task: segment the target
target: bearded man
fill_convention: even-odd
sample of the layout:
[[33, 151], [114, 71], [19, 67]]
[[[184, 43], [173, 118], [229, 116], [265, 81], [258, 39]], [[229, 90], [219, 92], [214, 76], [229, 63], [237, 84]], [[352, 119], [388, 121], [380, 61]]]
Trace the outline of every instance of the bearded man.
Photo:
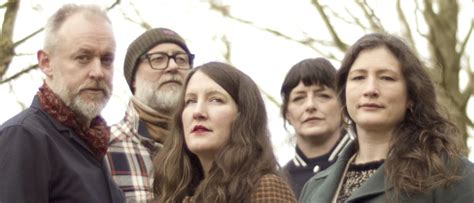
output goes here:
[[100, 113], [108, 101], [112, 91], [113, 66], [116, 44], [111, 23], [105, 11], [94, 5], [78, 5], [68, 4], [61, 7], [48, 21], [45, 27], [45, 39], [43, 48], [37, 52], [38, 66], [46, 76], [44, 83], [36, 94], [30, 107], [4, 123], [0, 129], [0, 202], [123, 202], [123, 195], [108, 172], [104, 159], [110, 134], [109, 128]]
[[152, 165], [153, 157], [161, 147], [165, 138], [170, 134], [169, 129], [170, 121], [178, 100], [185, 77], [192, 67], [194, 55], [189, 50], [183, 38], [172, 30], [165, 28], [155, 28], [145, 32], [132, 42], [128, 47], [124, 64], [124, 75], [133, 95], [129, 103], [124, 119], [110, 128], [112, 133], [107, 156], [107, 161], [114, 179], [124, 193], [128, 202], [151, 202], [153, 198], [152, 184], [153, 180]]

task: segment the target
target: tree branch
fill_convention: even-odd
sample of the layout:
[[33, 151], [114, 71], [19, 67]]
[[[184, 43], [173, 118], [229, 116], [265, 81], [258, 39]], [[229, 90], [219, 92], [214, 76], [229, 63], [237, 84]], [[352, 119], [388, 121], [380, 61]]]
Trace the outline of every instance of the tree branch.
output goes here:
[[415, 1], [415, 12], [414, 10], [415, 16], [415, 20], [417, 33], [424, 38], [425, 38], [425, 40], [429, 41], [429, 39], [427, 35], [428, 34], [423, 33], [420, 29], [419, 20], [418, 13], [423, 14], [423, 12], [420, 8], [418, 2], [419, 1]]
[[459, 60], [460, 58], [464, 53], [466, 47], [472, 33], [474, 25], [474, 20], [471, 20], [471, 25], [469, 30], [461, 45], [461, 48], [459, 52]]
[[18, 12], [19, 6], [19, 1], [13, 0], [7, 0], [9, 1], [3, 5], [6, 6], [6, 10], [4, 16], [1, 32], [0, 39], [0, 80], [8, 69], [14, 54], [13, 35], [16, 18]]
[[105, 10], [110, 11], [111, 10], [115, 7], [121, 3], [121, 0], [116, 0], [113, 4], [106, 8], [108, 9]]
[[34, 64], [23, 70], [4, 80], [0, 81], [0, 85], [6, 83], [19, 77], [22, 75], [27, 73], [34, 69], [38, 68], [38, 64]]
[[137, 21], [128, 16], [123, 10], [121, 11], [125, 19], [131, 22], [139, 25], [146, 30], [148, 30], [152, 28], [152, 26], [146, 22], [140, 14], [140, 13], [137, 9], [135, 5], [131, 2], [130, 3], [130, 4], [133, 9], [135, 14], [140, 20], [141, 21]]
[[384, 31], [384, 29], [381, 24], [380, 21], [380, 20], [375, 14], [373, 10], [368, 4], [365, 0], [362, 1], [356, 1], [357, 5], [361, 8], [366, 18], [371, 26], [372, 30], [376, 32], [380, 32]]
[[401, 2], [401, 0], [397, 0], [396, 6], [397, 4], [397, 10], [398, 16], [402, 25], [404, 29], [403, 32], [403, 36], [407, 39], [410, 44], [411, 48], [414, 50], [416, 50], [416, 45], [413, 39], [412, 32], [408, 22], [406, 18], [402, 9]]
[[330, 33], [337, 48], [343, 52], [347, 51], [348, 45], [343, 42], [342, 41], [338, 35], [334, 28], [330, 22], [328, 17], [324, 11], [323, 7], [321, 5], [318, 0], [312, 0], [312, 3], [316, 8], [317, 9]]
[[14, 43], [14, 47], [16, 47], [29, 39], [33, 37], [44, 30], [44, 28], [39, 28], [39, 29], [26, 37]]
[[223, 53], [225, 59], [230, 63], [232, 64], [231, 57], [232, 59], [231, 50], [232, 50], [231, 47], [231, 43], [225, 34], [221, 38], [222, 41], [225, 47], [224, 55]]
[[368, 30], [368, 27], [364, 25], [363, 24], [360, 19], [356, 16], [346, 7], [344, 8], [347, 13], [354, 19], [355, 23], [356, 24], [362, 29], [364, 30]]
[[273, 97], [261, 88], [259, 86], [260, 91], [264, 97], [265, 97], [272, 103], [277, 107], [280, 108], [281, 104]]
[[302, 40], [298, 40], [293, 38], [278, 31], [270, 28], [267, 28], [258, 26], [247, 20], [242, 19], [231, 15], [227, 7], [219, 5], [213, 1], [209, 1], [211, 8], [225, 17], [238, 22], [244, 24], [248, 25], [260, 30], [274, 35], [278, 37], [304, 45], [309, 47], [318, 53], [322, 56], [333, 59], [337, 60], [335, 56], [331, 54], [328, 55], [327, 53], [320, 50], [311, 44], [310, 43], [318, 42], [317, 41], [311, 38], [307, 38]]
[[8, 84], [9, 86], [10, 92], [9, 90], [10, 95], [14, 95], [12, 96], [16, 97], [16, 101], [19, 106], [20, 106], [22, 110], [27, 108], [26, 107], [26, 106], [24, 102], [21, 102], [21, 101], [18, 97], [15, 91], [15, 90], [14, 86], [10, 83]]
[[[323, 5], [323, 9], [324, 9], [328, 10], [329, 16], [333, 16], [337, 18], [338, 19], [339, 19], [347, 24], [356, 24], [357, 22], [349, 20], [344, 17], [338, 14], [341, 12], [337, 12], [332, 9], [330, 8], [332, 7], [324, 6]], [[348, 12], [353, 19], [357, 19], [358, 18], [354, 18], [354, 17], [349, 11], [346, 7], [345, 7], [347, 14]]]

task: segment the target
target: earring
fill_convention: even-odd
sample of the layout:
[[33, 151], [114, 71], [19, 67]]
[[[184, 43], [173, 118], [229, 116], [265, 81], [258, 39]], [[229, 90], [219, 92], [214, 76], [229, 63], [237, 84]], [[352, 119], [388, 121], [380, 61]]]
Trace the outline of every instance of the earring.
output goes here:
[[414, 106], [413, 104], [409, 104], [407, 107], [407, 110], [412, 114], [413, 114], [413, 110]]

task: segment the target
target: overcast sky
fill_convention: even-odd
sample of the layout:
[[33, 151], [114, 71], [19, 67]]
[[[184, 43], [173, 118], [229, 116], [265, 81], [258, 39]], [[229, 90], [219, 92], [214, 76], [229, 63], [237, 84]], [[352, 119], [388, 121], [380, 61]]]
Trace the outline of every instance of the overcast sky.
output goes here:
[[[306, 58], [312, 58], [321, 56], [317, 52], [305, 46], [260, 31], [252, 27], [222, 18], [220, 14], [210, 11], [207, 1], [191, 0], [133, 0], [135, 5], [143, 19], [153, 27], [166, 27], [177, 31], [188, 43], [189, 48], [196, 56], [195, 66], [210, 61], [224, 61], [223, 52], [225, 48], [221, 40], [224, 35], [231, 42], [232, 50], [232, 63], [255, 80], [262, 90], [281, 102], [279, 92], [284, 76], [291, 66]], [[232, 13], [245, 19], [254, 21], [261, 26], [268, 26], [300, 39], [303, 32], [320, 39], [330, 39], [327, 29], [322, 23], [319, 15], [307, 0], [220, 0], [231, 5]], [[114, 79], [114, 93], [103, 114], [108, 123], [112, 124], [122, 119], [128, 99], [131, 95], [123, 76], [123, 61], [127, 45], [144, 31], [140, 26], [125, 19], [124, 13], [133, 19], [140, 20], [132, 6], [128, 6], [130, 1], [122, 0], [122, 6], [113, 9], [109, 14], [112, 20], [117, 40], [117, 48]], [[43, 74], [39, 71], [32, 71], [32, 73], [24, 76], [8, 85], [0, 85], [0, 90], [2, 109], [0, 116], [0, 124], [20, 111], [24, 107], [28, 107], [38, 87], [42, 84]], [[16, 41], [44, 26], [46, 20], [61, 4], [74, 1], [68, 0], [61, 1], [49, 0], [22, 0], [15, 30]], [[275, 150], [281, 164], [286, 163], [295, 153], [290, 141], [290, 132], [285, 131], [278, 107], [267, 100], [267, 108], [271, 132]], [[43, 34], [39, 34], [27, 43], [17, 48], [16, 53], [25, 55], [14, 59], [5, 77], [12, 75], [29, 65], [37, 63], [35, 52], [42, 47]], [[376, 11], [383, 14], [382, 21], [390, 31], [400, 30], [397, 26], [398, 19], [393, 14], [395, 7], [387, 1], [376, 1]], [[343, 36], [346, 43], [350, 44], [362, 36], [363, 32], [344, 25], [337, 25], [338, 31]], [[472, 19], [472, 11], [474, 7], [472, 0], [462, 0], [460, 19]], [[109, 5], [114, 1], [95, 0], [75, 1], [85, 3], [90, 2], [105, 6]], [[472, 38], [467, 48], [467, 53], [473, 53]], [[460, 26], [459, 33], [466, 33], [467, 25]], [[332, 61], [336, 68], [340, 65], [338, 61]], [[470, 159], [474, 161], [474, 153], [470, 153]], [[339, 4], [323, 1], [337, 7]], [[7, 0], [0, 0], [0, 5], [4, 4]], [[339, 6], [339, 11], [345, 12], [344, 8]], [[403, 7], [408, 10], [414, 9], [410, 7]], [[1, 13], [0, 20], [3, 20], [3, 13]], [[470, 145], [474, 143], [471, 138]], [[343, 57], [339, 52], [338, 57]], [[471, 118], [474, 113], [470, 113]]]

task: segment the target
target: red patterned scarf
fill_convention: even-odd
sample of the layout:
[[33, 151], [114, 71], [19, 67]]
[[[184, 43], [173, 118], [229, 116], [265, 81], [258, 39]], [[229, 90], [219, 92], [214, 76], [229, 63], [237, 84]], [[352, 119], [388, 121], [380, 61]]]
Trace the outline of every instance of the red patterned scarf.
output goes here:
[[66, 126], [70, 127], [78, 134], [80, 138], [86, 142], [87, 146], [91, 149], [95, 156], [98, 160], [102, 160], [102, 159], [107, 151], [107, 147], [110, 136], [110, 130], [106, 123], [104, 119], [100, 116], [95, 117], [88, 128], [83, 128], [80, 123], [76, 118], [77, 117], [76, 113], [71, 110], [45, 83], [40, 87], [37, 94], [39, 98], [41, 109], [45, 111], [49, 114], [54, 118]]

